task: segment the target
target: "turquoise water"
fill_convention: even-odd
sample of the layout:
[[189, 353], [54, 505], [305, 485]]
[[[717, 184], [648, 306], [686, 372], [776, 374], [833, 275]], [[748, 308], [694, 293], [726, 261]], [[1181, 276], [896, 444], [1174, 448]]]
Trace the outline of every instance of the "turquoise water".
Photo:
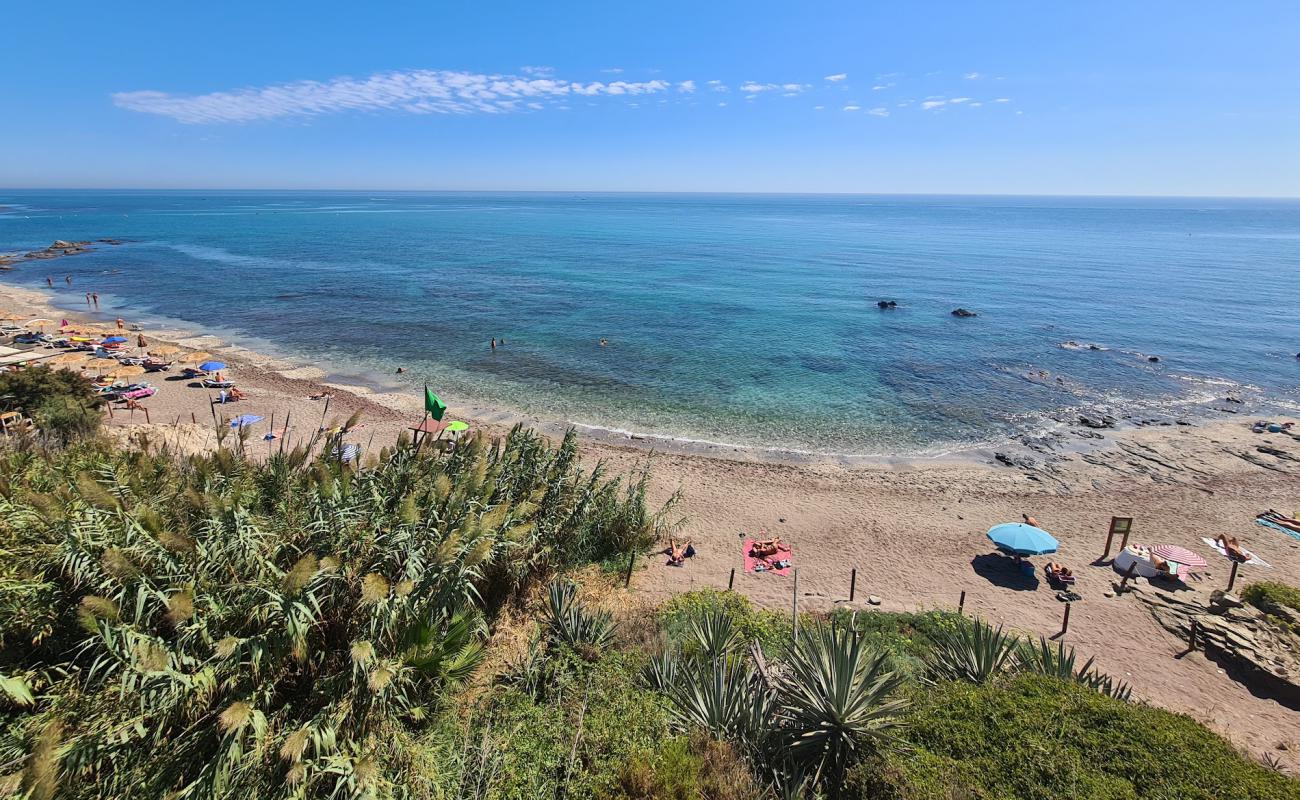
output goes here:
[[[54, 274], [59, 302], [84, 309], [84, 291], [97, 290], [111, 315], [167, 317], [275, 347], [335, 373], [433, 384], [454, 404], [474, 403], [595, 426], [739, 444], [838, 453], [928, 452], [999, 440], [1080, 408], [1106, 408], [1117, 414], [1184, 414], [1230, 392], [1291, 407], [1300, 401], [1300, 330], [1292, 297], [1300, 269], [1300, 201], [950, 197], [258, 192], [0, 192], [0, 251], [34, 249], [60, 239], [123, 238], [129, 243], [55, 261], [20, 264], [4, 280], [37, 287]], [[1101, 344], [1106, 350], [1062, 349], [1066, 340]], [[958, 305], [979, 312], [973, 320], [950, 316]], [[877, 310], [881, 297], [899, 301], [896, 311]], [[491, 351], [492, 336], [508, 343]]]

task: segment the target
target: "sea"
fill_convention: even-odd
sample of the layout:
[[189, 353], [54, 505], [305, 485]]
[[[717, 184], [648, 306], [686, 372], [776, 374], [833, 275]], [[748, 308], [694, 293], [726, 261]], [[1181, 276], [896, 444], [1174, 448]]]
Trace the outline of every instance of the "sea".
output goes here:
[[795, 453], [869, 456], [952, 453], [1058, 427], [1085, 412], [1132, 419], [1300, 411], [1300, 201], [1231, 199], [816, 195], [242, 191], [0, 191], [0, 252], [39, 250], [55, 240], [122, 239], [81, 255], [18, 264], [0, 280], [38, 289], [52, 276], [56, 304], [85, 312], [85, 291], [99, 292], [102, 315], [183, 327], [324, 370], [331, 378], [416, 394], [428, 383], [453, 406], [472, 406], [603, 431]]

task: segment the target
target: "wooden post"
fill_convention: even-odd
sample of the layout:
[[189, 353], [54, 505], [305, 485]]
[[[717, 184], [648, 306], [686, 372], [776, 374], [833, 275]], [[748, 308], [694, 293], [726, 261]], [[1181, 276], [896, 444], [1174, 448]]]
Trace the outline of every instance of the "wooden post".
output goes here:
[[281, 455], [284, 453], [285, 444], [289, 434], [289, 425], [291, 418], [291, 410], [286, 412], [286, 417], [284, 425], [284, 433], [281, 437], [279, 451]]
[[1105, 550], [1102, 557], [1102, 561], [1109, 557], [1111, 550], [1114, 536], [1118, 533], [1123, 534], [1121, 550], [1127, 546], [1130, 530], [1131, 532], [1132, 518], [1112, 516], [1109, 529]]
[[851, 577], [849, 597], [849, 601], [852, 602], [855, 596], [856, 582], [856, 568], [852, 568], [851, 573]]
[[1190, 624], [1188, 647], [1189, 652], [1195, 650], [1198, 630], [1198, 623], [1194, 618]]
[[732, 591], [734, 586], [735, 568], [733, 567], [730, 571], [728, 586], [728, 591]]
[[325, 423], [329, 408], [331, 397], [327, 394], [322, 415], [320, 426], [319, 425], [320, 430], [324, 430]]
[[142, 405], [141, 407], [144, 413], [146, 419], [146, 423], [151, 424], [151, 422], [148, 408]]
[[959, 615], [964, 615], [964, 606], [966, 598], [966, 591], [962, 590], [960, 594], [959, 601], [959, 608], [958, 606]]
[[196, 417], [195, 412], [191, 411], [191, 418], [192, 424], [197, 424], [197, 421]]
[[1067, 632], [1069, 623], [1072, 603], [1067, 601], [1064, 608], [1062, 625], [1060, 633], [1063, 635]]
[[1234, 586], [1238, 571], [1239, 566], [1239, 562], [1234, 559], [1232, 563], [1227, 589], [1228, 593], [1232, 591]]
[[635, 564], [636, 554], [635, 549], [630, 552], [629, 562], [625, 578], [624, 585], [626, 589], [630, 584], [630, 579], [631, 579]]
[[1134, 575], [1137, 566], [1136, 561], [1131, 564], [1124, 576], [1119, 587], [1119, 593], [1122, 593], [1126, 588], [1127, 583]]
[[113, 412], [112, 401], [109, 401], [105, 404], [108, 410], [108, 414], [111, 420], [113, 417]]
[[798, 582], [799, 570], [795, 566], [793, 576], [792, 611], [792, 629], [793, 637], [797, 638], [798, 630], [798, 612], [797, 608], [798, 600]]

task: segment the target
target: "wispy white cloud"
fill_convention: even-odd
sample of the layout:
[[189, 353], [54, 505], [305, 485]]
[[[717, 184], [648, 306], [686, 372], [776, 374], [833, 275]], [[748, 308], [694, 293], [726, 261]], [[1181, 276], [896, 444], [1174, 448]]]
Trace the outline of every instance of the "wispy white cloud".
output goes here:
[[624, 73], [624, 69], [620, 67], [612, 67], [610, 68], [604, 68], [599, 71], [605, 74], [612, 74], [616, 75]]
[[693, 93], [696, 89], [696, 85], [694, 80], [686, 80], [678, 83], [677, 87], [680, 92], [689, 93]]
[[948, 101], [942, 98], [932, 98], [926, 100], [921, 103], [921, 108], [924, 110], [934, 110], [941, 109], [947, 105]]
[[848, 77], [847, 73], [836, 73], [838, 74], [829, 75], [825, 76], [825, 80], [831, 82], [839, 82], [844, 81]]
[[964, 79], [969, 80], [979, 80], [985, 76], [981, 73], [972, 71], [964, 74]]
[[861, 110], [861, 105], [848, 104], [850, 105], [844, 105], [843, 110], [847, 112], [855, 112]]
[[879, 117], [887, 117], [891, 115], [888, 109], [884, 107], [874, 107], [867, 112], [868, 114]]
[[968, 97], [955, 97], [947, 101], [953, 104], [962, 104], [970, 101], [972, 99]]
[[1001, 98], [997, 98], [992, 102], [999, 103], [1010, 103], [1012, 99], [1004, 97], [999, 97]]
[[824, 110], [825, 106], [823, 105], [815, 105], [814, 107], [813, 105], [813, 110], [818, 111]]
[[876, 84], [871, 87], [873, 91], [882, 91], [891, 88], [896, 84], [890, 83], [883, 84]]
[[551, 77], [528, 77], [448, 71], [420, 70], [377, 74], [364, 79], [338, 78], [323, 82], [307, 81], [194, 95], [182, 95], [150, 90], [113, 93], [114, 104], [126, 110], [165, 116], [187, 124], [244, 122], [281, 118], [310, 116], [351, 111], [400, 111], [419, 114], [507, 113], [518, 109], [521, 103], [543, 103], [571, 96], [634, 96], [664, 92], [674, 85], [665, 80], [572, 82]]
[[723, 81], [714, 79], [716, 80], [708, 80], [706, 83], [712, 91], [719, 92], [725, 92], [730, 91], [728, 87]]
[[763, 92], [781, 92], [787, 95], [797, 94], [811, 88], [808, 84], [790, 83], [779, 84], [773, 83], [760, 83], [752, 81], [748, 81], [740, 85], [740, 90], [750, 95], [756, 95]]

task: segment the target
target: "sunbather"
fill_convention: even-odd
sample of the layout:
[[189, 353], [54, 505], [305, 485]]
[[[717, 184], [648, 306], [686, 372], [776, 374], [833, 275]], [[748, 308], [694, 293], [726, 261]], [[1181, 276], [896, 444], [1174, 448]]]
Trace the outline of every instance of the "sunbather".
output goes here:
[[750, 555], [759, 558], [765, 558], [776, 554], [780, 549], [782, 542], [778, 536], [768, 540], [756, 540], [751, 547]]
[[239, 388], [231, 388], [228, 395], [228, 400], [242, 400], [246, 398], [246, 396]]
[[1027, 514], [1022, 513], [1022, 517], [1025, 523], [1034, 527], [1041, 527], [1038, 521], [1033, 517]]
[[1072, 571], [1064, 565], [1053, 561], [1046, 564], [1046, 569], [1048, 573], [1063, 580], [1074, 578]]
[[674, 539], [670, 538], [670, 547], [668, 553], [670, 565], [681, 566], [686, 558], [693, 554], [691, 540], [686, 540], [679, 546]]
[[1230, 537], [1220, 534], [1215, 537], [1214, 542], [1224, 550], [1228, 557], [1236, 561], [1244, 562], [1249, 560], [1250, 556], [1240, 547], [1237, 537]]
[[1169, 562], [1153, 553], [1148, 554], [1150, 562], [1155, 569], [1166, 576], [1172, 575], [1172, 571]]

